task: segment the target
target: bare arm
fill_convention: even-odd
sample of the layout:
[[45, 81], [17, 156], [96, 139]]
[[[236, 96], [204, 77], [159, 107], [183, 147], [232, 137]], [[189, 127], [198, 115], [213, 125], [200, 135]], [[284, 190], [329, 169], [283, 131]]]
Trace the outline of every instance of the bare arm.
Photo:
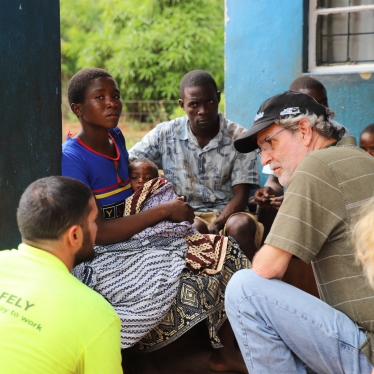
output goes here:
[[[269, 174], [266, 182], [263, 188], [256, 191], [254, 197], [255, 201], [258, 205], [261, 210], [268, 209], [270, 206], [278, 210], [283, 201], [284, 195], [283, 189], [278, 180], [278, 178], [273, 175]], [[261, 215], [262, 211], [259, 211], [258, 214]], [[268, 199], [270, 196], [271, 200]]]
[[283, 189], [279, 182], [278, 178], [271, 174], [269, 174], [267, 180], [265, 184], [266, 187], [270, 187], [273, 189], [274, 193], [276, 196], [280, 196], [283, 195]]
[[274, 278], [281, 279], [286, 271], [291, 258], [292, 254], [285, 251], [276, 247], [266, 244], [264, 244], [256, 254], [253, 260], [252, 267], [253, 271], [257, 273], [261, 277], [269, 279]]
[[[129, 239], [134, 235], [149, 227], [153, 226], [158, 223], [164, 220], [169, 220], [173, 222], [179, 222], [188, 221], [193, 224], [194, 218], [194, 213], [193, 208], [183, 201], [183, 198], [179, 198], [144, 211], [137, 214], [110, 220], [105, 220], [100, 213], [96, 222], [98, 227], [98, 229], [95, 243], [103, 245], [124, 241]], [[101, 209], [97, 203], [99, 211], [101, 213]]]
[[233, 192], [233, 196], [225, 207], [222, 212], [215, 221], [208, 225], [209, 232], [218, 234], [219, 232], [224, 226], [228, 218], [234, 213], [241, 212], [245, 211], [248, 202], [249, 194], [250, 190], [253, 185], [249, 184], [239, 184], [232, 187]]

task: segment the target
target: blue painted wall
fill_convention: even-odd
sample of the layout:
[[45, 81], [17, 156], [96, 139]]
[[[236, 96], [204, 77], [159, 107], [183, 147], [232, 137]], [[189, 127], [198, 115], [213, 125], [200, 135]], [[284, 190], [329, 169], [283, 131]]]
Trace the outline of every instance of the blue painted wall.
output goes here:
[[346, 126], [359, 142], [359, 137], [361, 130], [369, 124], [374, 122], [374, 74], [368, 79], [363, 79], [358, 73], [352, 74], [323, 74], [315, 75], [311, 74], [309, 75], [321, 81], [326, 88], [330, 107], [336, 114], [336, 120], [340, 123]]
[[291, 81], [301, 75], [302, 57], [302, 32], [303, 10], [302, 1], [294, 0], [262, 0], [226, 0], [225, 79], [225, 98], [226, 114], [229, 119], [236, 121], [243, 126], [248, 128], [252, 125], [254, 117], [261, 103], [269, 97], [287, 89]]
[[17, 1], [0, 0], [0, 100], [1, 104], [0, 117], [0, 249], [15, 247], [20, 241], [20, 235], [17, 228], [16, 211], [21, 194], [32, 181], [45, 176], [60, 174], [61, 144], [61, 95], [60, 90], [61, 74], [59, 4], [59, 0], [39, 0]]
[[[303, 74], [303, 34], [304, 0], [226, 0], [225, 53], [225, 106], [227, 118], [237, 122], [247, 128], [251, 127], [256, 113], [261, 103], [269, 97], [288, 89], [291, 82]], [[336, 120], [348, 127], [352, 134], [357, 137], [363, 127], [374, 122], [374, 75], [368, 80], [361, 78], [359, 74], [320, 74], [312, 76], [324, 83], [328, 93], [329, 105], [336, 113]], [[266, 177], [262, 176], [261, 182], [264, 183]]]

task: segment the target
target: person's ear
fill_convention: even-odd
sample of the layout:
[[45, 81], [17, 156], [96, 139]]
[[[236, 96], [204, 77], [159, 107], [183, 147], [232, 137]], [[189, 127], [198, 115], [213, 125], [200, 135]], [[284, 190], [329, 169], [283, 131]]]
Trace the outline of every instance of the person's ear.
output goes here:
[[82, 111], [81, 104], [77, 104], [73, 103], [71, 104], [70, 105], [71, 109], [75, 115], [79, 118], [83, 113]]
[[180, 107], [184, 110], [185, 110], [184, 107], [184, 103], [183, 99], [179, 99], [179, 101], [178, 102]]
[[313, 132], [313, 130], [308, 119], [304, 118], [299, 121], [299, 130], [302, 137], [302, 141], [305, 146], [309, 146], [312, 140]]
[[74, 252], [80, 249], [82, 245], [83, 241], [83, 230], [81, 226], [77, 225], [74, 225], [67, 229], [67, 230], [65, 234], [67, 242], [74, 250]]
[[221, 95], [220, 91], [217, 91], [217, 98], [219, 104], [221, 99]]

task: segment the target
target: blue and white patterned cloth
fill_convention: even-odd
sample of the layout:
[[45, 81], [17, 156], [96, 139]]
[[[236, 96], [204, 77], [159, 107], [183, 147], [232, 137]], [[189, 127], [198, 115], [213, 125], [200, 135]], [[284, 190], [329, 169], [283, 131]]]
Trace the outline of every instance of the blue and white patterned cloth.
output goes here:
[[153, 237], [152, 240], [132, 240], [105, 246], [94, 246], [98, 256], [90, 263], [81, 264], [74, 268], [73, 274], [84, 283], [105, 297], [114, 308], [121, 320], [121, 348], [127, 348], [133, 345], [161, 322], [168, 311], [177, 294], [181, 274], [185, 266], [185, 256], [187, 252], [187, 245], [184, 239]]
[[[154, 226], [147, 228], [127, 241], [105, 246], [95, 245], [95, 251], [97, 255], [93, 261], [81, 264], [73, 269], [73, 274], [84, 283], [104, 296], [115, 309], [121, 320], [121, 348], [127, 348], [133, 345], [160, 323], [168, 312], [177, 294], [181, 274], [186, 265], [185, 259], [188, 249], [187, 244], [183, 237], [197, 232], [189, 222], [174, 223], [170, 221], [163, 221]], [[157, 191], [143, 203], [142, 211], [179, 197], [174, 193], [172, 185], [169, 183]]]
[[202, 150], [190, 128], [188, 117], [184, 116], [158, 125], [129, 151], [129, 159], [147, 158], [155, 162], [158, 167], [163, 170], [167, 180], [172, 183], [177, 194], [186, 196], [186, 200], [197, 212], [212, 211], [218, 216], [233, 196], [232, 186], [239, 184], [252, 184], [259, 185], [259, 174], [256, 153], [242, 154], [235, 150], [233, 143], [246, 129], [226, 119], [219, 112], [220, 124], [220, 131]]

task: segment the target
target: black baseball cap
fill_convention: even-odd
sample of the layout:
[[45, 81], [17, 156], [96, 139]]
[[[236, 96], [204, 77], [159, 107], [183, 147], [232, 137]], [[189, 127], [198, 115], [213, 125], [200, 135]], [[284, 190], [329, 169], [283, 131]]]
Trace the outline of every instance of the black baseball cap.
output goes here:
[[251, 129], [246, 132], [237, 139], [234, 143], [236, 150], [241, 153], [248, 153], [258, 148], [257, 141], [257, 133], [274, 123], [277, 120], [296, 116], [300, 114], [304, 114], [308, 111], [309, 114], [323, 115], [326, 121], [328, 118], [326, 107], [318, 103], [310, 96], [301, 92], [291, 91], [286, 91], [268, 99], [260, 106]]

